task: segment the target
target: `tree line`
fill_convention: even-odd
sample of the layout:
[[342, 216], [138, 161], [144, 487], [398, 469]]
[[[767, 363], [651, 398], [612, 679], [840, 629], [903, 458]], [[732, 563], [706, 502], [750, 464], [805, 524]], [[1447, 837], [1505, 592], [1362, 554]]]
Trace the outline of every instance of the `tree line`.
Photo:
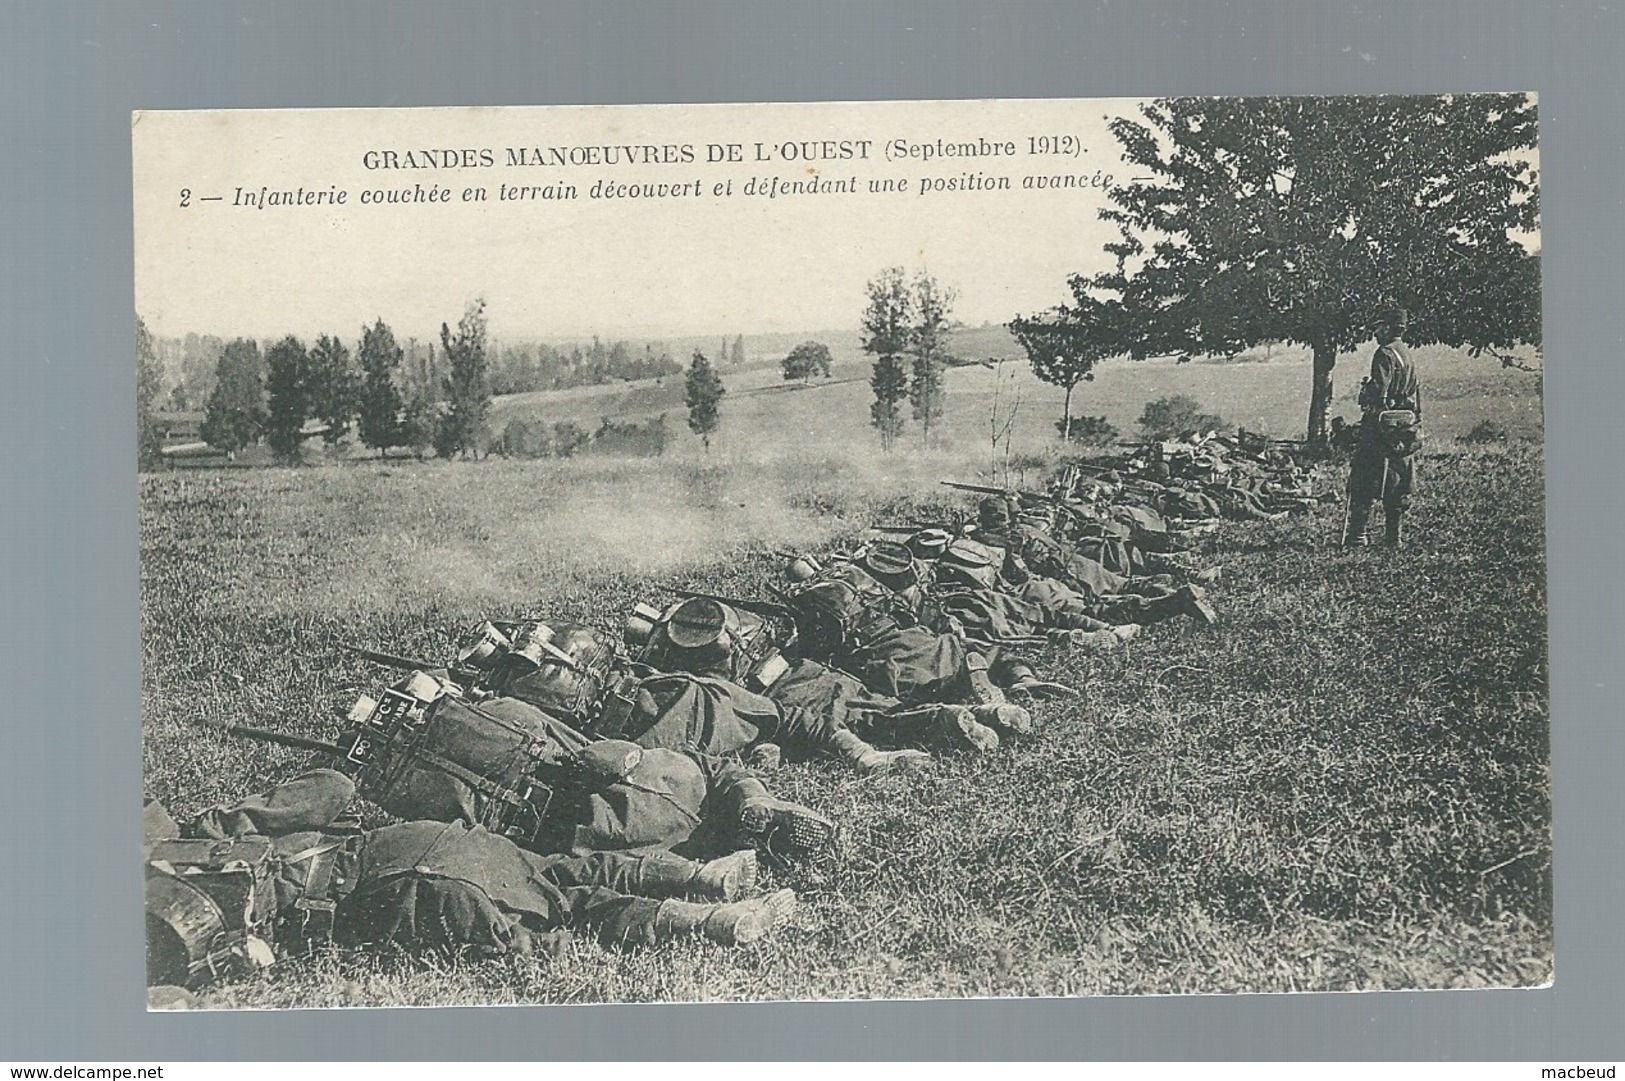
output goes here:
[[[657, 354], [650, 344], [638, 355], [623, 341], [607, 346], [596, 336], [589, 348], [509, 347], [496, 354], [490, 344], [484, 299], [470, 302], [455, 328], [441, 324], [438, 361], [431, 343], [426, 366], [408, 364], [407, 353], [383, 318], [363, 329], [354, 354], [338, 337], [321, 333], [311, 345], [290, 334], [264, 348], [254, 338], [215, 339], [189, 334], [182, 344], [182, 377], [161, 401], [165, 370], [144, 320], [137, 318], [138, 462], [143, 470], [160, 465], [163, 434], [157, 418], [162, 405], [175, 412], [202, 405], [201, 440], [231, 455], [263, 440], [278, 463], [298, 463], [305, 441], [318, 435], [331, 447], [353, 438], [382, 454], [402, 447], [421, 456], [432, 448], [440, 458], [483, 454], [490, 445], [502, 454], [569, 457], [590, 443], [660, 454], [666, 446], [665, 416], [645, 424], [616, 423], [607, 418], [595, 433], [568, 421], [551, 426], [515, 421], [493, 442], [486, 425], [493, 395], [667, 376], [684, 371], [664, 350]], [[689, 426], [707, 445], [720, 422], [721, 379], [705, 356], [696, 350], [685, 389], [690, 411]], [[218, 346], [202, 403], [189, 401], [186, 380], [199, 384], [197, 350]], [[744, 363], [743, 338], [722, 345], [735, 365]]]

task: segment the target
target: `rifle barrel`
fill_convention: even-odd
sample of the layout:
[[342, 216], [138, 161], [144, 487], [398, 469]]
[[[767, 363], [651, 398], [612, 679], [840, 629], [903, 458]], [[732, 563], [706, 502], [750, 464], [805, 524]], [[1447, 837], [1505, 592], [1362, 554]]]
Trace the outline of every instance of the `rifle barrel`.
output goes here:
[[1007, 489], [994, 486], [974, 484], [947, 480], [942, 480], [939, 484], [957, 489], [985, 494], [1004, 495]]
[[790, 609], [782, 605], [770, 602], [738, 599], [705, 592], [673, 588], [671, 592], [681, 597], [710, 599], [753, 614], [786, 618], [792, 618], [793, 614]]
[[229, 734], [293, 748], [340, 754], [345, 754], [344, 748], [335, 743], [273, 730], [256, 728], [248, 726], [207, 724], [211, 727], [215, 727]]
[[406, 670], [430, 670], [444, 666], [427, 661], [372, 650], [349, 643], [340, 643], [341, 649], [355, 656], [389, 667]]

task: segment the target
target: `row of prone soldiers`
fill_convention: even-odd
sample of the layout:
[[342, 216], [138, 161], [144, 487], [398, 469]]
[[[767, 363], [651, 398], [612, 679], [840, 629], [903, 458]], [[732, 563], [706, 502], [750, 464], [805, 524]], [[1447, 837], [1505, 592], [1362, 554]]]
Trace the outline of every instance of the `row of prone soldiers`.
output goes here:
[[1234, 436], [1209, 432], [1147, 442], [1116, 456], [1070, 467], [1058, 477], [1049, 494], [1084, 517], [1107, 517], [1142, 513], [1179, 520], [1278, 520], [1342, 498], [1334, 491], [1315, 492], [1312, 479], [1290, 450], [1294, 444], [1241, 430]]
[[[1093, 652], [1120, 650], [1144, 625], [1168, 619], [1218, 620], [1206, 593], [1220, 568], [1200, 566], [1177, 519], [1073, 515], [1062, 529], [1048, 507], [1007, 494], [981, 499], [973, 521], [932, 524], [827, 557], [794, 556], [766, 599], [745, 600], [689, 591], [662, 607], [638, 604], [616, 639], [591, 625], [549, 625], [541, 618], [482, 624], [448, 666], [359, 651], [412, 672], [375, 698], [363, 696], [331, 742], [241, 726], [229, 731], [315, 751], [299, 776], [178, 823], [158, 804], [148, 804], [148, 983], [190, 989], [323, 944], [397, 946], [503, 954], [533, 950], [539, 935], [584, 930], [609, 945], [650, 944], [695, 934], [726, 946], [756, 941], [788, 920], [797, 905], [794, 888], [761, 889], [763, 865], [776, 883], [804, 889], [826, 878], [839, 846], [837, 825], [817, 810], [774, 797], [758, 771], [781, 760], [832, 759], [866, 773], [925, 767], [932, 753], [985, 753], [1035, 733], [1032, 701], [1075, 692], [1038, 674], [1029, 658], [1037, 647]], [[379, 829], [360, 829], [359, 799], [399, 820]]]

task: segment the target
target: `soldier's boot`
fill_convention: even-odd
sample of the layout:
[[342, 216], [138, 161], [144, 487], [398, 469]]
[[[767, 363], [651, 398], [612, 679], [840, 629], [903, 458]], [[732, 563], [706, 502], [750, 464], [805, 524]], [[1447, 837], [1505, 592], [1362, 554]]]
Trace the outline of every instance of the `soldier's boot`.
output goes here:
[[655, 852], [640, 858], [632, 892], [644, 897], [725, 901], [735, 900], [754, 890], [759, 875], [755, 850], [744, 850], [706, 862], [690, 860], [665, 852]]
[[933, 704], [902, 710], [896, 710], [871, 719], [869, 727], [889, 741], [951, 752], [987, 753], [997, 749], [1000, 744], [999, 734], [978, 720], [973, 708], [954, 704]]
[[738, 820], [740, 833], [772, 862], [780, 866], [815, 866], [833, 861], [837, 845], [837, 831], [832, 821], [807, 807], [772, 797], [757, 779], [749, 778], [734, 788], [739, 802]]
[[843, 729], [836, 731], [830, 741], [831, 749], [860, 772], [866, 774], [873, 774], [921, 768], [929, 762], [931, 756], [922, 750], [908, 749], [884, 751], [874, 747], [850, 730]]
[[1089, 652], [1110, 652], [1121, 648], [1125, 639], [1110, 628], [1090, 631], [1079, 628], [1070, 630], [1051, 629], [1047, 636], [1055, 645], [1067, 645], [1080, 648]]
[[782, 762], [782, 750], [779, 745], [771, 742], [762, 742], [751, 746], [745, 754], [746, 765], [755, 769], [778, 769]]
[[1207, 585], [1218, 581], [1223, 569], [1217, 565], [1203, 569], [1194, 559], [1183, 554], [1175, 553], [1171, 554], [1154, 552], [1147, 552], [1143, 554], [1146, 570], [1153, 573], [1170, 575], [1178, 580], [1192, 582], [1202, 585]]
[[1219, 620], [1218, 614], [1212, 605], [1208, 602], [1205, 590], [1200, 586], [1193, 584], [1186, 584], [1174, 595], [1182, 600], [1187, 614], [1200, 623], [1210, 626], [1217, 624]]
[[694, 876], [689, 886], [690, 895], [711, 900], [734, 901], [754, 891], [758, 880], [759, 866], [756, 851], [747, 849], [703, 863]]
[[1385, 514], [1385, 544], [1389, 547], [1398, 549], [1403, 543], [1403, 511], [1391, 510]]
[[648, 936], [655, 944], [697, 935], [723, 946], [745, 945], [759, 940], [787, 922], [794, 913], [797, 903], [794, 891], [784, 889], [767, 896], [720, 904], [704, 904], [678, 900], [663, 900], [653, 914]]
[[976, 722], [997, 732], [1018, 736], [1031, 736], [1036, 730], [1031, 713], [1021, 706], [1009, 703], [974, 706], [972, 712]]
[[1078, 691], [1059, 683], [1040, 680], [1031, 664], [1016, 658], [1002, 657], [995, 663], [991, 674], [1004, 688], [1006, 696], [1011, 698], [1036, 699], [1059, 697], [1078, 697]]
[[1371, 509], [1371, 503], [1367, 501], [1351, 501], [1348, 507], [1342, 542], [1343, 548], [1362, 548], [1368, 545], [1367, 531]]
[[969, 696], [973, 705], [1003, 704], [1006, 700], [1002, 689], [993, 682], [991, 675], [991, 663], [988, 657], [978, 652], [973, 651], [966, 654], [965, 666]]
[[1168, 595], [1148, 600], [1138, 611], [1143, 620], [1149, 622], [1184, 616], [1188, 616], [1206, 625], [1218, 623], [1218, 614], [1207, 601], [1205, 591], [1197, 585], [1186, 585]]

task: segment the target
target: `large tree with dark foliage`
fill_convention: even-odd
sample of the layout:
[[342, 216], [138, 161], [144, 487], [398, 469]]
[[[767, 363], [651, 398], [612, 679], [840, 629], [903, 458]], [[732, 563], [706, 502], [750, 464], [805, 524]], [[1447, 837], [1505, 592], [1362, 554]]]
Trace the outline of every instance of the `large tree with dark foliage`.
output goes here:
[[814, 375], [821, 375], [826, 378], [830, 377], [832, 362], [832, 356], [826, 344], [809, 340], [798, 345], [787, 354], [781, 363], [782, 373], [785, 380], [800, 380], [804, 383], [809, 382]]
[[1523, 244], [1539, 227], [1538, 176], [1532, 160], [1537, 141], [1536, 103], [1525, 94], [1470, 94], [1421, 97], [1163, 98], [1141, 108], [1141, 117], [1111, 121], [1132, 179], [1112, 190], [1102, 216], [1120, 227], [1113, 270], [1071, 281], [1076, 304], [1062, 310], [1067, 319], [1096, 325], [1134, 357], [1235, 352], [1274, 340], [1302, 343], [1313, 352], [1313, 373], [1307, 430], [1311, 443], [1324, 442], [1335, 358], [1370, 337], [1378, 309], [1395, 304], [1411, 313], [1407, 341], [1486, 349], [1511, 364], [1505, 349], [1540, 342], [1539, 256]]
[[223, 347], [217, 363], [213, 390], [209, 394], [199, 431], [202, 438], [211, 445], [232, 454], [255, 442], [261, 435], [266, 419], [265, 396], [265, 367], [257, 342], [239, 337]]
[[288, 336], [275, 344], [266, 352], [267, 376], [267, 416], [265, 424], [266, 441], [278, 462], [295, 465], [299, 460], [303, 441], [303, 425], [310, 413], [310, 364], [306, 349], [296, 337]]
[[336, 337], [324, 334], [319, 336], [308, 352], [308, 394], [310, 415], [324, 423], [323, 440], [329, 446], [336, 446], [347, 437], [358, 410], [360, 381], [351, 364], [349, 349]]
[[902, 269], [894, 266], [882, 272], [865, 286], [868, 302], [861, 319], [862, 349], [875, 357], [871, 378], [874, 400], [871, 406], [871, 422], [880, 434], [883, 451], [890, 452], [905, 423], [899, 406], [908, 393], [907, 371], [902, 358], [909, 350], [912, 339], [912, 294]]
[[436, 442], [437, 453], [447, 456], [460, 452], [478, 454], [485, 434], [486, 418], [492, 396], [487, 379], [487, 327], [484, 299], [477, 299], [469, 304], [454, 335], [446, 324], [442, 324], [441, 341], [449, 369], [444, 385], [447, 407], [440, 419]]
[[163, 370], [158, 360], [154, 341], [143, 319], [137, 316], [136, 331], [137, 377], [137, 411], [138, 471], [153, 470], [162, 464], [162, 439], [155, 414], [163, 382]]
[[364, 328], [358, 354], [361, 377], [358, 399], [358, 435], [365, 445], [386, 454], [389, 447], [411, 444], [403, 437], [401, 424], [405, 401], [397, 381], [397, 373], [402, 364], [403, 350], [397, 343], [392, 331], [380, 317], [372, 327]]
[[941, 283], [929, 273], [922, 272], [914, 279], [912, 301], [913, 324], [910, 335], [910, 349], [913, 357], [909, 395], [914, 419], [920, 422], [924, 440], [929, 443], [931, 430], [944, 410], [946, 395], [944, 371], [948, 356], [947, 339], [952, 326], [950, 318], [957, 291]]

